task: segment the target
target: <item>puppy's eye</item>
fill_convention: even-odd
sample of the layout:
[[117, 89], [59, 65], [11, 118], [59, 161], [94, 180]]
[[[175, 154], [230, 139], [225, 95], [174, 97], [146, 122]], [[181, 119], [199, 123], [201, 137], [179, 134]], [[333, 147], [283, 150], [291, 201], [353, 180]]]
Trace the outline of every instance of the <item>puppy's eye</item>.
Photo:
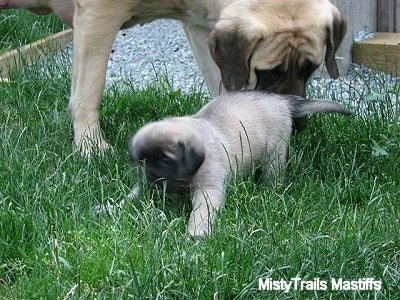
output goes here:
[[172, 158], [168, 155], [164, 153], [158, 153], [160, 154], [153, 160], [161, 167], [167, 167], [172, 165], [173, 163], [174, 165], [174, 159]]
[[161, 157], [159, 160], [158, 160], [160, 164], [167, 165], [172, 163], [173, 161], [170, 157], [166, 156]]

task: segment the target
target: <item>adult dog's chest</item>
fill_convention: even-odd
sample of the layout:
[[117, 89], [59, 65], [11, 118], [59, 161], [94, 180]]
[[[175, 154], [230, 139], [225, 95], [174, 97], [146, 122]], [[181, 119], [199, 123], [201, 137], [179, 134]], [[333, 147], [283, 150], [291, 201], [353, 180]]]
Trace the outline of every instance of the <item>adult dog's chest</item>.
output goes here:
[[219, 15], [219, 5], [215, 4], [225, 2], [223, 1], [193, 0], [195, 1], [187, 0], [130, 0], [125, 1], [127, 10], [132, 12], [131, 18], [123, 23], [122, 28], [128, 28], [138, 24], [142, 24], [150, 22], [156, 19], [163, 18], [174, 19], [178, 20], [205, 28], [211, 29], [214, 28], [216, 22]]

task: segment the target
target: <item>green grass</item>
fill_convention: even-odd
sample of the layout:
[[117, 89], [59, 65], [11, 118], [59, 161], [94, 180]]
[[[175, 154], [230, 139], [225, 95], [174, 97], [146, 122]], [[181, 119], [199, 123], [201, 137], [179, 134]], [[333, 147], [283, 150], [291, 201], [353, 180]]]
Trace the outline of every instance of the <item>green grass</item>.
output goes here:
[[[162, 79], [140, 91], [124, 82], [107, 89], [102, 107], [102, 126], [109, 141], [115, 148], [115, 152], [87, 161], [74, 152], [70, 120], [66, 113], [69, 91], [69, 63], [55, 63], [50, 60], [44, 65], [36, 65], [18, 74], [11, 74], [11, 84], [0, 84], [0, 140], [0, 299], [279, 299], [400, 299], [400, 208], [400, 150], [399, 109], [389, 104], [389, 96], [398, 98], [400, 86], [383, 84], [378, 96], [384, 100], [378, 105], [371, 101], [371, 114], [356, 111], [355, 117], [312, 116], [307, 130], [292, 139], [287, 172], [283, 184], [272, 189], [245, 179], [232, 180], [227, 189], [226, 204], [217, 221], [215, 233], [201, 242], [190, 239], [186, 234], [187, 217], [191, 207], [181, 199], [166, 199], [147, 189], [136, 201], [127, 203], [118, 214], [99, 218], [92, 216], [92, 206], [109, 201], [118, 202], [125, 198], [137, 180], [129, 164], [127, 144], [132, 134], [146, 122], [172, 115], [182, 115], [195, 113], [209, 98], [196, 92], [187, 96], [169, 85], [167, 80]], [[289, 279], [298, 276], [306, 280], [340, 278], [348, 280], [370, 277], [382, 280], [382, 291], [289, 291], [258, 291], [258, 278]], [[374, 95], [357, 95], [354, 89], [351, 100], [358, 102], [360, 98]]]
[[0, 14], [0, 55], [8, 51], [25, 45], [55, 33], [64, 29], [65, 27], [55, 15], [41, 16], [36, 15], [25, 10], [17, 10], [12, 9], [8, 10], [2, 10]]

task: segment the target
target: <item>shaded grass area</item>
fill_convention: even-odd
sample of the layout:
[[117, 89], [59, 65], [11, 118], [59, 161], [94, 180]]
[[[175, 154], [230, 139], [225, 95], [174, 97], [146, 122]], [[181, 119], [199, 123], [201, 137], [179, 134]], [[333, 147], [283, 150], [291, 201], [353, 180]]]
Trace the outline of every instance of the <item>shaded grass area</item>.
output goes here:
[[0, 55], [8, 51], [25, 45], [65, 29], [65, 27], [55, 15], [41, 16], [36, 15], [25, 10], [17, 9], [11, 9], [9, 10], [1, 10], [0, 17]]
[[[84, 159], [74, 152], [70, 122], [66, 112], [69, 92], [69, 64], [50, 61], [44, 65], [35, 65], [20, 74], [11, 74], [11, 84], [0, 84], [0, 132], [2, 144], [0, 150], [0, 298], [9, 299], [238, 299], [338, 299], [399, 298], [400, 268], [399, 207], [400, 149], [399, 111], [380, 94], [381, 101], [370, 103], [371, 113], [356, 111], [355, 117], [312, 116], [307, 130], [292, 139], [286, 176], [283, 184], [271, 189], [247, 179], [238, 178], [230, 182], [227, 189], [226, 204], [217, 221], [215, 233], [203, 241], [191, 240], [186, 233], [187, 216], [190, 210], [189, 204], [181, 199], [170, 199], [146, 189], [136, 201], [127, 203], [117, 214], [98, 218], [92, 214], [92, 206], [110, 201], [117, 203], [126, 197], [137, 180], [129, 164], [127, 144], [132, 134], [146, 122], [172, 115], [192, 114], [209, 99], [198, 93], [186, 95], [170, 86], [164, 78], [142, 90], [136, 90], [128, 83], [120, 83], [107, 89], [101, 110], [103, 131], [116, 150], [101, 158]], [[341, 278], [349, 280], [371, 277], [382, 281], [382, 289], [378, 291], [299, 291], [258, 291], [258, 278], [289, 279], [297, 276], [305, 280]]]

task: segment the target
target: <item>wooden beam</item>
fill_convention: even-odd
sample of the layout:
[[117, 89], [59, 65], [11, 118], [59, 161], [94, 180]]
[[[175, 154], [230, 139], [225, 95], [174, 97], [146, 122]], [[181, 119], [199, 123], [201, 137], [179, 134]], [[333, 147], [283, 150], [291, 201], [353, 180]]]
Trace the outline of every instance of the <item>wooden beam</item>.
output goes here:
[[0, 56], [0, 77], [3, 81], [8, 82], [7, 78], [9, 77], [9, 70], [14, 69], [19, 70], [23, 64], [21, 63], [29, 64], [39, 59], [47, 54], [53, 50], [59, 50], [63, 48], [72, 41], [72, 29], [68, 29], [24, 46], [18, 49], [12, 50]]
[[352, 54], [353, 62], [359, 64], [364, 65], [373, 69], [389, 73], [400, 77], [400, 33], [395, 33], [377, 32], [373, 38], [360, 42], [354, 42], [353, 45]]

